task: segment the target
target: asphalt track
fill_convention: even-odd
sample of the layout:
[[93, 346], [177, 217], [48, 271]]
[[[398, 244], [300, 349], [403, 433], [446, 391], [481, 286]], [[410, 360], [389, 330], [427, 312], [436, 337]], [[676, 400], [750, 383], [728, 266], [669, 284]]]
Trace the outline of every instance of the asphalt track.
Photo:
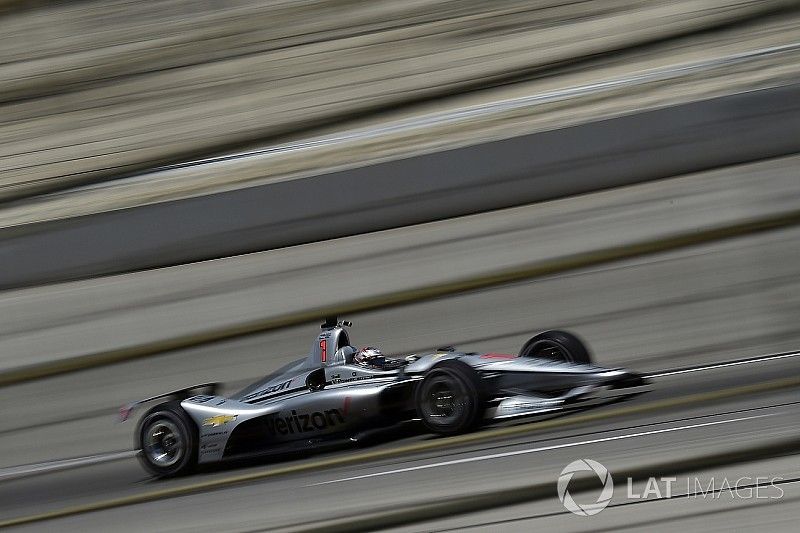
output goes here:
[[[115, 424], [116, 407], [127, 401], [193, 383], [220, 379], [233, 388], [305, 351], [317, 325], [311, 324], [2, 388], [4, 426], [0, 432], [0, 522], [84, 505], [91, 509], [115, 500], [126, 505], [28, 524], [28, 530], [136, 531], [141, 530], [252, 531], [306, 523], [305, 529], [326, 528], [337, 517], [435, 501], [444, 497], [554, 480], [561, 468], [574, 459], [586, 457], [602, 461], [612, 472], [656, 460], [675, 461], [797, 437], [800, 361], [795, 357], [658, 378], [655, 391], [627, 402], [545, 422], [550, 427], [449, 446], [423, 436], [275, 464], [250, 464], [166, 482], [152, 482], [128, 454], [109, 461], [63, 469], [20, 466], [130, 450], [132, 424]], [[448, 343], [470, 348], [514, 351], [531, 332], [552, 327], [572, 328], [590, 342], [600, 363], [655, 371], [799, 348], [800, 340], [794, 319], [800, 304], [797, 277], [800, 229], [787, 228], [534, 280], [353, 316], [355, 342], [380, 345], [390, 352], [413, 351]], [[615, 529], [625, 524], [696, 528], [713, 516], [720, 527], [767, 522], [772, 530], [791, 530], [798, 503], [796, 485], [786, 484], [785, 499], [764, 502], [702, 498], [631, 503], [624, 497], [597, 517], [581, 518], [566, 513], [555, 498], [420, 523], [409, 530], [484, 529]], [[754, 458], [752, 462], [715, 467], [699, 476], [799, 476], [796, 457]], [[464, 458], [520, 451], [515, 455], [393, 473], [386, 472]], [[796, 383], [756, 393], [743, 388], [788, 379]], [[367, 463], [350, 458], [387, 451]], [[381, 473], [368, 478], [313, 485], [360, 475]], [[198, 484], [206, 490], [184, 494], [182, 487]], [[288, 468], [286, 475], [267, 477], [278, 468]], [[521, 453], [550, 445], [558, 448]]]
[[[604, 406], [573, 415], [487, 430], [464, 439], [439, 439], [414, 434], [356, 449], [279, 462], [254, 462], [223, 469], [212, 469], [188, 478], [164, 481], [151, 481], [132, 458], [74, 469], [21, 477], [0, 482], [0, 522], [19, 517], [41, 518], [54, 511], [89, 505], [89, 509], [119, 500], [107, 509], [30, 523], [32, 530], [100, 530], [137, 531], [143, 529], [209, 531], [250, 531], [302, 525], [301, 530], [325, 527], [341, 517], [434, 501], [456, 495], [478, 494], [535, 482], [554, 482], [561, 469], [572, 460], [588, 457], [602, 462], [611, 472], [658, 460], [675, 462], [797, 436], [800, 357], [791, 357], [657, 378], [652, 391], [626, 402]], [[561, 508], [555, 497], [512, 507], [508, 513], [498, 509], [419, 524], [407, 530], [435, 530], [473, 526], [480, 528], [510, 520], [503, 528], [523, 529], [546, 524], [551, 527], [584, 529], [619, 525], [622, 521], [643, 519], [654, 506], [668, 525], [678, 511], [683, 521], [698, 513], [719, 512], [726, 503], [719, 498], [694, 498], [690, 515], [666, 500], [648, 502], [641, 509], [631, 507], [623, 485], [615, 491], [610, 513], [582, 520]], [[789, 479], [800, 477], [800, 468], [794, 456], [754, 457], [750, 460], [701, 472], [689, 472], [678, 480], [678, 488], [700, 477], [707, 487], [709, 477], [778, 477]], [[755, 516], [788, 517], [797, 509], [798, 487], [788, 482], [781, 493], [771, 486], [769, 508], [755, 507], [748, 514], [751, 521]], [[773, 529], [790, 529], [791, 521], [776, 522]], [[134, 505], [138, 498], [146, 499], [155, 494], [155, 500]], [[633, 493], [642, 494], [643, 485], [635, 485]], [[307, 469], [327, 462], [328, 467]], [[747, 500], [744, 505], [764, 505]], [[283, 468], [284, 475], [270, 475]]]
[[[5, 425], [0, 432], [0, 521], [123, 498], [127, 499], [195, 484], [210, 484], [213, 490], [31, 524], [32, 530], [106, 530], [113, 524], [119, 530], [260, 530], [307, 521], [310, 528], [341, 515], [436, 500], [446, 495], [479, 492], [526, 482], [553, 480], [562, 467], [575, 458], [590, 457], [618, 469], [653, 460], [677, 460], [797, 436], [799, 387], [793, 386], [744, 395], [743, 387], [796, 378], [800, 365], [797, 357], [661, 377], [654, 391], [629, 402], [595, 409], [583, 423], [572, 425], [583, 413], [546, 422], [566, 425], [449, 447], [421, 436], [277, 464], [251, 464], [167, 482], [152, 482], [131, 457], [70, 468], [34, 473], [37, 467], [12, 468], [51, 461], [130, 451], [132, 424], [115, 424], [116, 408], [127, 401], [197, 382], [221, 379], [232, 389], [305, 351], [317, 325], [310, 324], [166, 354], [155, 358], [88, 370], [0, 389]], [[409, 352], [448, 343], [479, 350], [515, 351], [531, 332], [552, 327], [574, 329], [594, 347], [598, 362], [651, 372], [799, 348], [800, 340], [794, 320], [799, 304], [797, 280], [800, 229], [788, 228], [574, 272], [349, 317], [355, 322], [354, 341], [382, 346], [389, 352]], [[612, 528], [657, 517], [663, 527], [701, 523], [707, 513], [722, 513], [719, 499], [692, 500], [692, 514], [672, 500], [617, 507], [579, 523], [554, 498], [505, 510], [487, 511], [413, 526], [421, 530], [461, 528], [466, 526], [529, 529], [540, 524], [561, 529]], [[315, 483], [481, 455], [607, 438], [710, 422], [724, 423], [521, 454], [517, 457], [485, 460], [316, 486]], [[796, 458], [754, 459], [753, 463], [719, 467], [713, 471], [731, 475], [798, 475]], [[747, 510], [744, 518], [757, 521], [797, 515], [796, 489], [786, 485], [787, 499]], [[300, 472], [317, 460], [340, 462], [356, 455], [428, 443], [434, 448], [412, 454], [390, 452], [378, 460]], [[734, 501], [735, 513], [719, 515], [722, 525], [741, 519], [742, 509], [762, 503]], [[262, 477], [280, 467], [294, 469], [285, 476]], [[255, 476], [253, 480], [219, 488], [218, 483]], [[602, 418], [606, 412], [640, 407], [616, 417]], [[698, 403], [691, 395], [712, 393]], [[787, 529], [787, 522], [776, 522], [773, 529]]]
[[[105, 462], [76, 461], [84, 466], [51, 469], [51, 461], [130, 451], [132, 424], [115, 424], [116, 407], [127, 401], [193, 383], [218, 379], [235, 388], [287, 360], [302, 355], [317, 326], [310, 324], [165, 354], [154, 358], [77, 372], [0, 389], [5, 424], [0, 433], [0, 522], [81, 506], [86, 510], [116, 502], [110, 508], [27, 524], [25, 530], [137, 531], [142, 530], [255, 531], [305, 523], [300, 529], [326, 529], [339, 517], [433, 502], [454, 495], [478, 493], [534, 482], [553, 482], [567, 462], [586, 457], [600, 461], [613, 472], [654, 461], [675, 461], [738, 450], [797, 436], [800, 357], [658, 377], [655, 390], [630, 401], [542, 422], [538, 429], [511, 427], [454, 443], [413, 435], [367, 447], [275, 463], [257, 463], [203, 472], [190, 478], [161, 482], [151, 481], [128, 454]], [[575, 330], [594, 347], [598, 362], [650, 372], [800, 348], [795, 320], [800, 302], [797, 280], [800, 229], [787, 228], [534, 280], [352, 316], [356, 343], [378, 344], [390, 352], [410, 352], [449, 343], [479, 350], [515, 351], [531, 332], [555, 326]], [[704, 497], [629, 503], [621, 484], [609, 509], [592, 518], [580, 518], [566, 513], [554, 497], [525, 504], [417, 523], [407, 530], [487, 529], [526, 530], [536, 527], [577, 530], [616, 529], [629, 522], [644, 527], [708, 529], [767, 523], [771, 530], [793, 530], [798, 503], [796, 485], [788, 483], [782, 500], [755, 501]], [[685, 476], [779, 476], [791, 479], [800, 476], [796, 456], [761, 458], [753, 455], [752, 461], [681, 474]], [[514, 455], [429, 467], [435, 463], [509, 452]], [[380, 473], [354, 481], [344, 478]]]
[[[378, 345], [391, 353], [410, 352], [448, 344], [479, 350], [515, 351], [535, 331], [557, 327], [575, 330], [593, 346], [600, 363], [652, 370], [676, 365], [697, 364], [773, 351], [791, 350], [800, 347], [795, 318], [800, 310], [800, 229], [792, 228], [644, 257], [536, 280], [350, 316], [354, 322], [353, 337], [358, 345]], [[318, 326], [314, 323], [171, 352], [156, 357], [0, 388], [0, 401], [8, 415], [0, 434], [0, 468], [29, 463], [122, 450], [130, 446], [130, 428], [113, 423], [117, 407], [127, 402], [200, 382], [223, 381], [237, 387], [306, 352]]]

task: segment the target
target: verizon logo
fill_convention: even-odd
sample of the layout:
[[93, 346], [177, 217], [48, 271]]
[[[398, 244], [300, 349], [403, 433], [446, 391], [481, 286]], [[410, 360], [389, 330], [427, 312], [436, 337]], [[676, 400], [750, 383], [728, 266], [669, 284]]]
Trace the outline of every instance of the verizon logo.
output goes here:
[[297, 413], [294, 409], [289, 416], [274, 415], [266, 419], [267, 432], [272, 435], [283, 435], [321, 431], [345, 422], [345, 418], [339, 409], [330, 409], [323, 411], [318, 411], [310, 413]]

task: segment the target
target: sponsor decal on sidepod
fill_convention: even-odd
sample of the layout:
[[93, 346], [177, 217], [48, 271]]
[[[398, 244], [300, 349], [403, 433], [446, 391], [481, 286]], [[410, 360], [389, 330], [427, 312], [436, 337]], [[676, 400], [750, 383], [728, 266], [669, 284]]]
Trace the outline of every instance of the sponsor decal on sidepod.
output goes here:
[[320, 431], [344, 423], [345, 419], [341, 411], [335, 408], [322, 411], [318, 411], [309, 413], [298, 413], [294, 410], [287, 416], [281, 416], [279, 413], [271, 416], [266, 419], [267, 430], [269, 434], [275, 436], [276, 434], [283, 435]]

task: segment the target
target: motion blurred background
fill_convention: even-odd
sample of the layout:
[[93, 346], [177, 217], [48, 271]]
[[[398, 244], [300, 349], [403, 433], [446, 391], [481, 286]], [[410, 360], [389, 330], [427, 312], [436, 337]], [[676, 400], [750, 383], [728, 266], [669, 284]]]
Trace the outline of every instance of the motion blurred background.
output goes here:
[[[591, 344], [600, 363], [650, 371], [799, 348], [800, 295], [800, 4], [795, 0], [527, 0], [294, 0], [0, 1], [0, 395], [5, 423], [0, 434], [0, 491], [23, 495], [1, 510], [0, 520], [138, 489], [139, 474], [69, 470], [62, 479], [3, 480], [15, 467], [131, 450], [131, 427], [114, 425], [114, 412], [124, 402], [205, 381], [226, 381], [230, 390], [303, 354], [320, 317], [335, 312], [355, 321], [355, 342], [381, 346], [389, 353], [407, 353], [447, 344], [513, 353], [532, 332], [555, 327], [574, 330]], [[172, 513], [156, 529], [176, 528], [183, 515]], [[82, 476], [85, 492], [73, 493], [76, 476]], [[278, 517], [258, 527], [292, 522]]]

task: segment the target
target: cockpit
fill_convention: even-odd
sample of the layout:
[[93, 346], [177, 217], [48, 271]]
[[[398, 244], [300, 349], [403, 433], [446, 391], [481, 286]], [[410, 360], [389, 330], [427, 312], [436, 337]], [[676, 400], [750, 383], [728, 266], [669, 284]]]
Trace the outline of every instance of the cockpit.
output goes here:
[[388, 370], [399, 368], [405, 364], [405, 360], [400, 360], [387, 358], [375, 348], [367, 347], [360, 350], [352, 345], [348, 332], [345, 328], [353, 324], [347, 321], [339, 321], [335, 318], [328, 318], [322, 326], [322, 331], [318, 336], [309, 356], [311, 362], [316, 365], [323, 366], [354, 365], [369, 369]]

